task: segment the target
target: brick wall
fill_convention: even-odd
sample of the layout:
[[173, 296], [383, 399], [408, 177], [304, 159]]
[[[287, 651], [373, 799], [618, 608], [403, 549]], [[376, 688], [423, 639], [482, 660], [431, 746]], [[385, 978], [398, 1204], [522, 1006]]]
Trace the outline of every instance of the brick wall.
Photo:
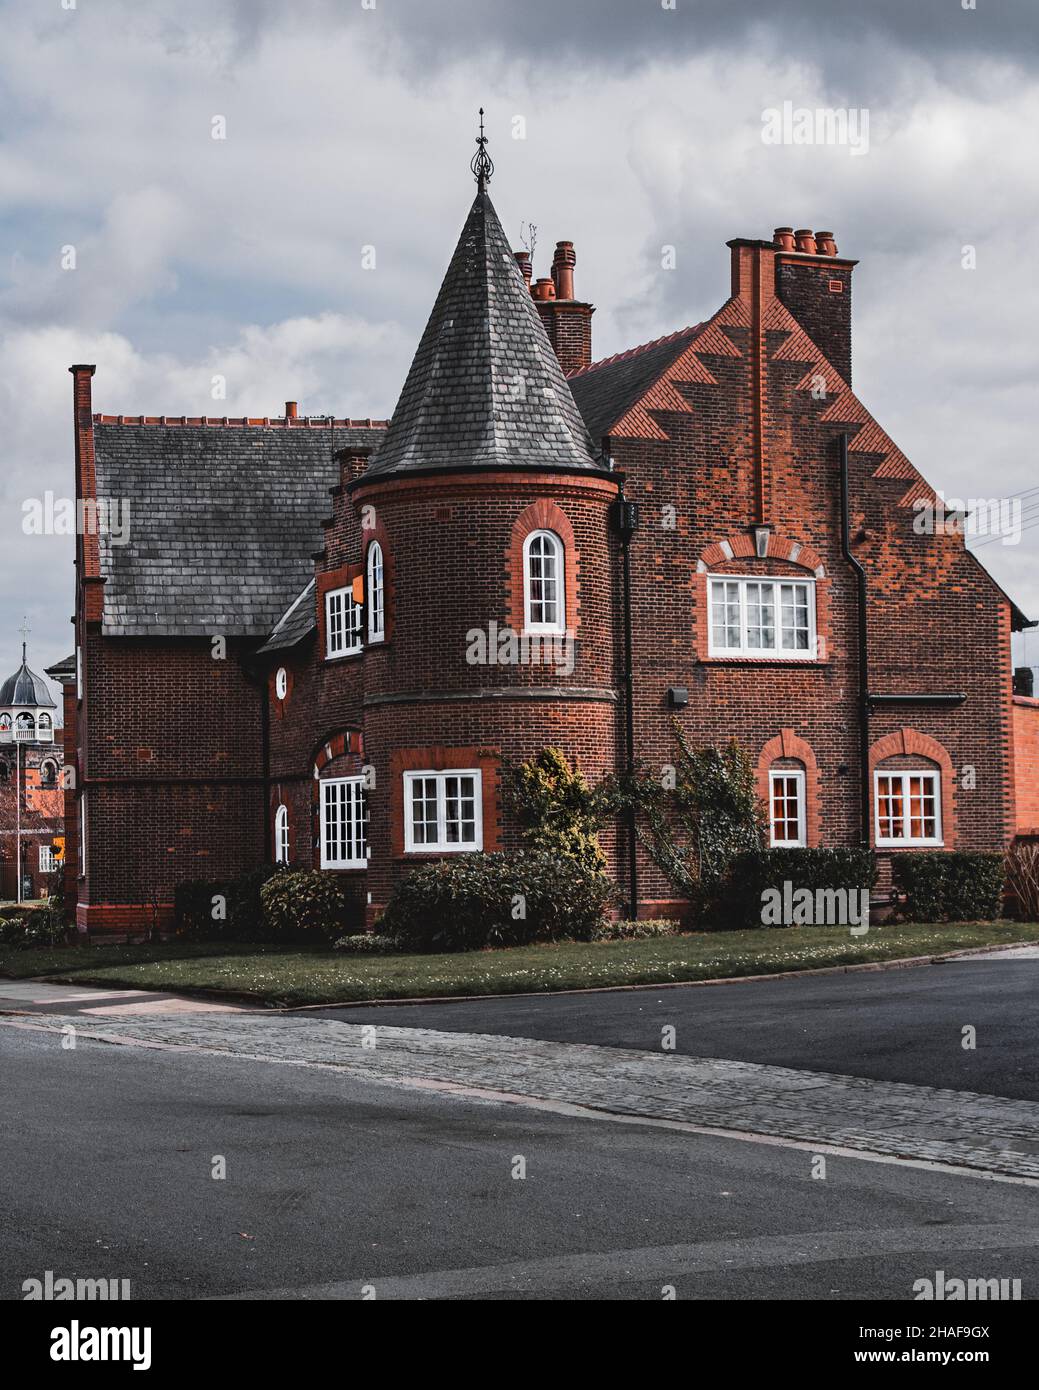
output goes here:
[[1016, 796], [1016, 829], [1018, 836], [1039, 837], [1039, 699], [1013, 697], [1013, 714]]

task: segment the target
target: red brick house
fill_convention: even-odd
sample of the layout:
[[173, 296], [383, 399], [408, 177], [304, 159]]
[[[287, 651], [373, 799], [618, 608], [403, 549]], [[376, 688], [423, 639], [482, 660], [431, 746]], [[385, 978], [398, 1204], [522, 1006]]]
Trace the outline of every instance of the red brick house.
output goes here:
[[27, 665], [26, 643], [23, 639], [21, 667], [0, 684], [0, 900], [30, 900], [50, 896], [63, 832], [64, 800], [61, 731], [55, 724], [56, 704], [46, 681]]
[[[512, 251], [481, 183], [390, 422], [281, 417], [232, 419], [99, 416], [91, 412], [91, 366], [73, 366], [78, 499], [129, 502], [129, 540], [86, 529], [77, 550], [77, 680], [66, 691], [66, 723], [78, 784], [69, 794], [69, 889], [81, 930], [123, 930], [184, 879], [221, 877], [273, 859], [344, 875], [370, 922], [399, 878], [424, 858], [518, 843], [500, 798], [499, 764], [557, 744], [594, 779], [634, 758], [662, 767], [674, 759], [673, 717], [697, 744], [737, 737], [754, 758], [775, 844], [875, 844], [884, 858], [910, 847], [1001, 849], [1016, 830], [1010, 636], [1026, 619], [953, 533], [929, 534], [915, 523], [932, 490], [852, 392], [851, 295], [854, 261], [839, 256], [831, 234], [778, 231], [771, 241], [730, 241], [731, 290], [713, 318], [595, 364], [591, 359], [592, 305], [575, 297], [573, 244], [558, 243], [551, 276], [532, 282], [530, 257]], [[617, 881], [645, 915], [669, 908], [670, 889], [617, 825], [603, 837]]]

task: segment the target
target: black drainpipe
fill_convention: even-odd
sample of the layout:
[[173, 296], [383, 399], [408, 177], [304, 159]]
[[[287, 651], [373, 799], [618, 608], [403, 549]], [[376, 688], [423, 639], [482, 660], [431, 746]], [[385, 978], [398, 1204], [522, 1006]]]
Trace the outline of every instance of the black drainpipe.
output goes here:
[[261, 731], [261, 760], [263, 783], [264, 863], [272, 862], [273, 857], [272, 840], [272, 825], [270, 803], [271, 780], [270, 767], [269, 677], [265, 667], [259, 664], [254, 654], [243, 658], [242, 669], [248, 683], [257, 688], [260, 696]]
[[870, 709], [869, 690], [867, 594], [866, 572], [856, 557], [851, 553], [848, 476], [848, 434], [839, 435], [840, 463], [841, 519], [842, 550], [844, 557], [855, 572], [857, 587], [859, 742], [861, 776], [860, 796], [861, 816], [861, 844], [867, 848], [870, 843], [870, 808], [871, 796], [869, 766], [869, 750], [870, 746], [869, 723]]
[[[613, 504], [614, 529], [620, 537], [622, 562], [622, 602], [624, 637], [624, 666], [623, 679], [625, 694], [626, 769], [630, 780], [635, 768], [634, 699], [633, 676], [633, 651], [631, 594], [630, 540], [638, 525], [638, 505], [624, 498], [624, 476], [620, 476], [617, 501]], [[628, 864], [630, 891], [630, 919], [636, 921], [638, 909], [638, 887], [636, 813], [634, 803], [627, 807], [628, 837]]]

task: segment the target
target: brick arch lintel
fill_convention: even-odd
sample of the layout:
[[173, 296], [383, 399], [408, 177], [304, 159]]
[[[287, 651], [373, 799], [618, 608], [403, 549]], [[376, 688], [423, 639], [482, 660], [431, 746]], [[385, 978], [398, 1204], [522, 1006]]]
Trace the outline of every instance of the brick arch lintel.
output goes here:
[[[944, 849], [955, 848], [957, 827], [956, 823], [955, 772], [951, 757], [944, 745], [931, 736], [909, 727], [903, 727], [876, 740], [869, 750], [869, 783], [871, 808], [874, 800], [874, 772], [885, 759], [898, 756], [919, 756], [937, 765], [940, 771], [942, 792], [941, 817]], [[871, 810], [871, 843], [875, 838], [875, 813]]]
[[[703, 572], [721, 566], [729, 559], [758, 559], [753, 534], [740, 532], [706, 546], [701, 552], [697, 565], [698, 571]], [[825, 578], [826, 570], [821, 558], [815, 549], [785, 536], [769, 532], [766, 558], [780, 560], [795, 564], [812, 572], [816, 578]]]
[[780, 759], [799, 760], [805, 767], [806, 841], [808, 848], [819, 847], [821, 831], [821, 775], [813, 748], [791, 728], [785, 728], [765, 743], [759, 756], [756, 773], [757, 788], [760, 799], [769, 807], [769, 773], [772, 763]]
[[514, 522], [506, 557], [506, 595], [508, 624], [516, 633], [524, 630], [524, 580], [523, 547], [526, 539], [533, 531], [544, 530], [551, 531], [558, 535], [564, 547], [564, 582], [567, 628], [570, 633], [576, 633], [579, 625], [579, 587], [580, 557], [572, 524], [560, 506], [549, 498], [538, 498], [527, 505]]
[[331, 734], [318, 745], [312, 756], [312, 768], [314, 780], [318, 779], [322, 770], [336, 758], [348, 754], [363, 756], [363, 736], [359, 730], [351, 729]]

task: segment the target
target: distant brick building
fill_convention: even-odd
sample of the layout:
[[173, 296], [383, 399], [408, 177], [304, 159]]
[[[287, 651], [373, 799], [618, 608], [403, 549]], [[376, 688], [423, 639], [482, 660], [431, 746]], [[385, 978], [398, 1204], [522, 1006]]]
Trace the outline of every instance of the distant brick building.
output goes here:
[[[499, 764], [557, 744], [594, 779], [636, 758], [660, 767], [674, 759], [674, 717], [696, 744], [738, 738], [753, 757], [775, 844], [875, 844], [884, 858], [911, 847], [1001, 849], [1016, 830], [1010, 636], [1026, 619], [968, 551], [959, 532], [933, 534], [916, 523], [935, 494], [851, 391], [851, 260], [839, 257], [831, 235], [778, 230], [772, 241], [730, 241], [731, 293], [711, 319], [595, 364], [591, 360], [592, 305], [575, 297], [573, 244], [558, 243], [550, 277], [533, 281], [529, 255], [512, 253], [482, 178], [391, 422], [280, 417], [235, 419], [96, 416], [91, 411], [91, 366], [73, 366], [78, 498], [89, 506], [124, 498], [132, 511], [127, 544], [88, 529], [77, 545], [77, 678], [66, 690], [66, 723], [78, 781], [68, 800], [69, 891], [81, 929], [124, 930], [156, 896], [168, 910], [178, 880], [228, 875], [272, 859], [344, 875], [369, 922], [410, 866], [434, 856], [518, 843], [500, 798]], [[603, 836], [616, 879], [644, 914], [672, 910], [671, 889], [616, 825]]]
[[45, 680], [28, 667], [24, 640], [21, 666], [0, 685], [0, 900], [28, 900], [49, 896], [61, 849], [64, 809], [63, 752], [55, 722], [56, 704]]

